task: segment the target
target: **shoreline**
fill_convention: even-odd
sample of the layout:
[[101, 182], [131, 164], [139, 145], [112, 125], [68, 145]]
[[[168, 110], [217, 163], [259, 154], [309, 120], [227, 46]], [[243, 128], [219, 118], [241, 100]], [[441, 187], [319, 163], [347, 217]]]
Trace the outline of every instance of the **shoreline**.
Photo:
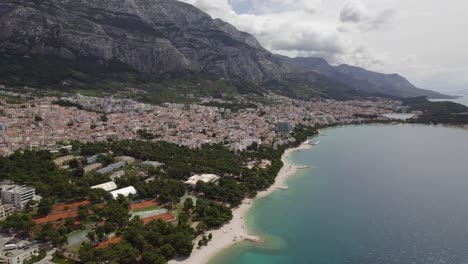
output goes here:
[[254, 199], [244, 199], [243, 203], [232, 210], [233, 217], [231, 221], [220, 228], [215, 230], [206, 231], [207, 234], [212, 233], [213, 239], [205, 246], [200, 249], [197, 248], [198, 238], [194, 240], [194, 248], [189, 258], [179, 260], [174, 259], [168, 262], [170, 264], [183, 264], [206, 263], [216, 255], [222, 251], [241, 241], [261, 242], [261, 237], [249, 233], [246, 227], [245, 218], [246, 214], [252, 207], [255, 201], [263, 198], [278, 190], [280, 190], [285, 187], [286, 180], [297, 172], [300, 168], [291, 164], [288, 159], [291, 153], [301, 150], [313, 148], [313, 146], [307, 141], [295, 148], [286, 149], [281, 158], [283, 165], [276, 178], [275, 183], [266, 190], [259, 192]]

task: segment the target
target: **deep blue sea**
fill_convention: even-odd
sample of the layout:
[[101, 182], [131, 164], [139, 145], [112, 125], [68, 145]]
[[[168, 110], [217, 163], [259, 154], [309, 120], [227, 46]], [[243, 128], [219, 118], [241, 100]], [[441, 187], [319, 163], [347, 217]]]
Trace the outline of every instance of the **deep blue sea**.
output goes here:
[[259, 245], [245, 242], [236, 245], [215, 257], [209, 264], [390, 264], [468, 264], [468, 131], [464, 130], [430, 126], [404, 125], [376, 125], [343, 127], [324, 130], [321, 136], [313, 139], [322, 141], [311, 149], [293, 153], [289, 160], [296, 164], [313, 166], [313, 169], [301, 171], [290, 178], [288, 191], [278, 191], [267, 197], [257, 201], [247, 216], [250, 231], [265, 237], [265, 243]]

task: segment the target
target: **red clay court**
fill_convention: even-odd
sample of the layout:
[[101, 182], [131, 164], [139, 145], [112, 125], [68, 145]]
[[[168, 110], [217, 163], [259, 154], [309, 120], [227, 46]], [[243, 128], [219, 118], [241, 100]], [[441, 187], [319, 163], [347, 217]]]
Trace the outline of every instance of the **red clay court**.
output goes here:
[[55, 222], [61, 219], [63, 219], [63, 220], [69, 217], [75, 218], [79, 215], [78, 214], [76, 210], [73, 211], [56, 213], [53, 213], [43, 217], [33, 219], [33, 221], [37, 224], [42, 224], [50, 222]]
[[131, 204], [130, 207], [130, 211], [133, 211], [143, 209], [154, 206], [158, 206], [159, 204], [160, 203], [156, 200], [154, 199], [152, 200], [146, 201], [138, 203]]
[[64, 220], [69, 217], [76, 218], [78, 217], [77, 208], [81, 205], [87, 206], [91, 204], [91, 202], [87, 200], [84, 200], [84, 201], [65, 204], [61, 204], [55, 205], [53, 207], [53, 212], [49, 214], [46, 216], [33, 219], [33, 221], [37, 224], [43, 224], [51, 222], [56, 222], [59, 220]]
[[142, 220], [145, 225], [149, 223], [154, 220], [159, 220], [159, 219], [167, 222], [172, 221], [176, 219], [173, 215], [169, 213], [165, 213], [165, 214], [158, 215], [142, 219]]
[[53, 211], [63, 211], [69, 209], [67, 210], [73, 209], [77, 209], [80, 205], [84, 205], [86, 206], [91, 204], [91, 202], [87, 200], [84, 200], [84, 201], [72, 203], [66, 204], [60, 204], [56, 205], [53, 207]]
[[95, 248], [100, 249], [106, 248], [110, 245], [112, 244], [116, 244], [122, 241], [122, 237], [118, 236], [111, 238], [96, 245]]

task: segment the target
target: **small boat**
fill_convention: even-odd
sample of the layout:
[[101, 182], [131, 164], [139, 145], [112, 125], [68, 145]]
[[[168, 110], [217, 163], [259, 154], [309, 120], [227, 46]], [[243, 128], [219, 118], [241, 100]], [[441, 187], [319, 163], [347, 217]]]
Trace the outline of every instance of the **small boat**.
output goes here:
[[320, 144], [321, 141], [317, 141], [317, 142], [312, 143], [312, 145], [316, 145]]
[[290, 188], [286, 187], [277, 187], [277, 189], [282, 190], [287, 190]]

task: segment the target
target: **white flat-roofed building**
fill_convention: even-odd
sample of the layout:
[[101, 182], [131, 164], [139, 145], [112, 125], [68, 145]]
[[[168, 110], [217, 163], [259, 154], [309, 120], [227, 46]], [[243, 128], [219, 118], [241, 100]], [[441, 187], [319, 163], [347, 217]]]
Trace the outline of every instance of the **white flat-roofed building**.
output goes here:
[[145, 161], [141, 163], [141, 166], [148, 167], [158, 168], [159, 167], [164, 166], [165, 164], [160, 162], [154, 161]]
[[203, 182], [208, 183], [212, 182], [213, 183], [217, 182], [220, 178], [220, 177], [214, 174], [202, 174], [200, 175], [195, 175], [189, 178], [185, 183], [189, 185], [193, 188], [195, 188], [198, 181], [202, 181]]
[[28, 186], [12, 185], [5, 185], [1, 187], [1, 199], [3, 203], [9, 204], [13, 204], [15, 207], [23, 209], [28, 201], [29, 201], [35, 197], [35, 188], [33, 187]]
[[114, 158], [114, 160], [117, 162], [125, 162], [129, 165], [135, 162], [135, 158], [128, 156], [119, 156]]
[[102, 184], [96, 185], [91, 187], [91, 189], [102, 189], [108, 192], [115, 190], [118, 188], [115, 182], [114, 181], [110, 181]]
[[131, 194], [136, 195], [137, 193], [136, 189], [132, 186], [128, 186], [130, 187], [127, 187], [110, 192], [110, 193], [114, 199], [117, 199], [119, 195], [124, 195], [122, 196], [127, 197]]
[[0, 258], [3, 262], [0, 261], [0, 263], [17, 264], [22, 264], [33, 256], [39, 253], [40, 248], [40, 244], [36, 243], [32, 243], [25, 241], [14, 244], [4, 244], [5, 240], [2, 240], [0, 246]]

